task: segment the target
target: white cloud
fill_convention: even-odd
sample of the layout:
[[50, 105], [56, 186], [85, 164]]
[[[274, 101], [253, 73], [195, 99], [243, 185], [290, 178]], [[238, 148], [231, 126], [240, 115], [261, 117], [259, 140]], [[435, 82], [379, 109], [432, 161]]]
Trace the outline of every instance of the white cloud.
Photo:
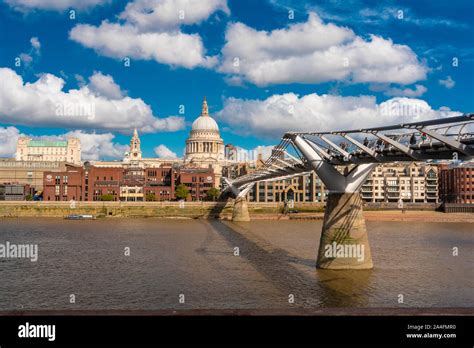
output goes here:
[[439, 82], [442, 85], [448, 89], [450, 89], [454, 87], [455, 85], [455, 81], [450, 77], [452, 76], [447, 76], [447, 78], [443, 80], [444, 79], [440, 79]]
[[111, 2], [111, 0], [3, 0], [14, 9], [21, 12], [27, 12], [35, 10], [46, 10], [63, 11], [70, 8], [75, 9], [88, 9], [97, 6], [106, 4]]
[[125, 9], [119, 17], [143, 31], [152, 31], [156, 30], [160, 31], [164, 30], [175, 29], [184, 24], [193, 24], [201, 22], [205, 20], [213, 13], [220, 10], [228, 15], [230, 13], [226, 0], [207, 0], [203, 1], [189, 0], [136, 0], [128, 3]]
[[86, 133], [80, 130], [76, 130], [67, 133], [59, 137], [66, 139], [70, 137], [77, 137], [81, 142], [82, 160], [97, 160], [106, 158], [119, 159], [124, 157], [125, 152], [129, 151], [129, 146], [112, 142], [115, 136], [111, 133], [95, 134], [97, 133]]
[[154, 60], [160, 63], [188, 68], [193, 68], [198, 66], [209, 67], [215, 65], [217, 61], [217, 57], [210, 57], [205, 55], [205, 49], [200, 36], [197, 34], [186, 34], [179, 31], [167, 32], [153, 32], [141, 33], [137, 27], [127, 24], [122, 25], [117, 23], [112, 23], [104, 21], [98, 27], [86, 24], [81, 24], [74, 27], [70, 32], [70, 38], [86, 47], [91, 48], [102, 55], [114, 58], [122, 59], [126, 57], [130, 58], [148, 60]]
[[10, 126], [11, 127], [0, 127], [0, 156], [7, 157], [14, 157], [16, 150], [16, 145], [18, 139], [21, 135], [18, 129]]
[[[111, 99], [103, 95], [97, 95], [97, 83], [93, 92], [89, 85], [63, 92], [65, 81], [61, 78], [51, 74], [42, 74], [37, 81], [30, 83], [25, 81], [14, 71], [8, 68], [0, 68], [0, 121], [5, 123], [31, 126], [54, 127], [112, 130], [124, 133], [129, 132], [131, 128], [136, 127], [143, 132], [168, 131], [175, 131], [184, 128], [184, 117], [172, 116], [164, 118], [159, 118], [154, 115], [150, 107], [142, 99], [125, 96], [119, 99]], [[111, 78], [109, 82], [109, 87], [115, 84]], [[104, 87], [99, 91], [104, 93]]]
[[310, 14], [307, 22], [294, 24], [284, 29], [280, 29], [269, 32], [256, 30], [241, 23], [230, 24], [226, 32], [226, 43], [222, 51], [223, 57], [219, 70], [232, 76], [239, 76], [259, 86], [282, 83], [317, 83], [335, 80], [356, 82], [411, 84], [426, 77], [427, 67], [420, 63], [416, 55], [408, 46], [395, 44], [390, 40], [372, 34], [368, 41], [354, 34], [352, 30], [329, 23], [324, 24], [315, 12]]
[[116, 84], [111, 75], [105, 75], [100, 72], [95, 72], [89, 79], [90, 83], [89, 84], [89, 89], [97, 95], [99, 96], [103, 96], [110, 99], [121, 99], [124, 97], [125, 93], [121, 90], [120, 86]]
[[161, 158], [177, 158], [177, 156], [175, 152], [171, 151], [168, 147], [163, 144], [160, 144], [160, 145], [154, 148], [154, 151], [157, 156]]
[[223, 109], [217, 113], [216, 117], [228, 124], [235, 133], [246, 135], [256, 135], [266, 137], [281, 137], [286, 131], [323, 131], [343, 129], [358, 129], [364, 127], [384, 126], [388, 125], [443, 117], [454, 114], [446, 108], [434, 111], [424, 100], [407, 98], [393, 98], [379, 104], [377, 104], [375, 96], [342, 97], [344, 96], [310, 94], [300, 97], [293, 93], [274, 95], [264, 100], [250, 100], [231, 98], [225, 99]]
[[108, 57], [120, 59], [129, 58], [145, 60], [154, 60], [163, 64], [191, 69], [197, 67], [211, 68], [217, 64], [218, 58], [205, 55], [206, 51], [199, 33], [185, 33], [180, 30], [181, 25], [197, 24], [207, 19], [213, 13], [220, 10], [228, 14], [227, 0], [136, 0], [128, 3], [125, 9], [119, 16], [126, 23], [112, 23], [104, 20], [99, 26], [80, 24], [72, 29], [69, 34], [70, 38], [86, 47], [94, 49], [97, 53]]
[[427, 90], [425, 86], [417, 84], [416, 86], [415, 84], [415, 89], [407, 88], [388, 88], [388, 89], [384, 91], [384, 94], [388, 96], [395, 96], [414, 97], [418, 97], [424, 94]]

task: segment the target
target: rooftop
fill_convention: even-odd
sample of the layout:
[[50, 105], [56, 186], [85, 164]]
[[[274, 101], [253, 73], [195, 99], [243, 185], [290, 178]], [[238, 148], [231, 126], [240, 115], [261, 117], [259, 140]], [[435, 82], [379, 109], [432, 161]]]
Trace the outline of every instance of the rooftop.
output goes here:
[[67, 147], [68, 142], [66, 141], [60, 141], [40, 140], [30, 140], [27, 146], [30, 147]]

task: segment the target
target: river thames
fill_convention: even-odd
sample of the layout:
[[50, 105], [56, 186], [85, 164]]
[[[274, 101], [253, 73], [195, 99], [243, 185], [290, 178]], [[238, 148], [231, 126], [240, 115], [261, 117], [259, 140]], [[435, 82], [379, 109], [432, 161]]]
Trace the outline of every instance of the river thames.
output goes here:
[[[363, 271], [339, 271], [317, 270], [315, 265], [322, 221], [253, 221], [249, 223], [237, 223], [215, 220], [127, 219], [114, 218], [89, 221], [73, 221], [51, 218], [0, 219], [0, 243], [38, 244], [38, 261], [33, 263], [28, 259], [0, 259], [0, 310], [121, 310], [200, 309], [266, 309], [340, 307], [474, 307], [474, 243], [472, 223], [371, 222], [367, 225], [375, 269]], [[458, 248], [459, 256], [453, 256], [453, 248]], [[76, 303], [70, 303], [72, 293]]]

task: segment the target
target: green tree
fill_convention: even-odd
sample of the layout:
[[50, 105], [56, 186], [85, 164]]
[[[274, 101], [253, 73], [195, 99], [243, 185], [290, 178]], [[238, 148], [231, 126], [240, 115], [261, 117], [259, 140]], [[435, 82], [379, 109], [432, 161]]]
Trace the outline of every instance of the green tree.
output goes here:
[[32, 201], [33, 200], [33, 196], [31, 194], [27, 194], [29, 195], [26, 195], [25, 200], [28, 201]]
[[179, 184], [176, 188], [175, 193], [176, 198], [181, 199], [185, 199], [188, 197], [189, 193], [189, 189], [183, 184]]
[[213, 187], [209, 189], [206, 194], [207, 199], [210, 200], [214, 201], [219, 197], [220, 193], [220, 192], [217, 188]]
[[154, 193], [148, 193], [146, 196], [146, 201], [156, 201], [156, 197]]
[[114, 196], [111, 194], [104, 194], [100, 196], [100, 201], [112, 201], [114, 200]]

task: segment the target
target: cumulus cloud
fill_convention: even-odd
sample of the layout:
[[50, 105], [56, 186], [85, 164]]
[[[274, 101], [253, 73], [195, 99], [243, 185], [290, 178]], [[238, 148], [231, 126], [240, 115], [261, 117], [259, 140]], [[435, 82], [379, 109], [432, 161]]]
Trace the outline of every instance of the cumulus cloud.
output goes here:
[[213, 13], [220, 10], [229, 13], [226, 0], [136, 0], [127, 4], [126, 8], [119, 16], [125, 23], [112, 23], [108, 21], [104, 21], [98, 26], [79, 24], [72, 29], [69, 34], [70, 39], [96, 51], [98, 54], [117, 59], [131, 58], [145, 60], [154, 60], [160, 63], [178, 67], [184, 67], [189, 69], [197, 67], [212, 67], [216, 65], [218, 58], [205, 55], [206, 51], [199, 33], [185, 33], [180, 30], [181, 25], [195, 24], [205, 20]]
[[426, 77], [427, 67], [420, 63], [415, 53], [407, 46], [393, 43], [391, 39], [386, 39], [372, 34], [369, 40], [356, 36], [352, 30], [331, 23], [325, 24], [316, 13], [310, 13], [307, 22], [294, 24], [287, 28], [270, 31], [258, 31], [242, 23], [234, 23], [228, 26], [226, 33], [226, 43], [222, 51], [223, 56], [219, 71], [244, 79], [259, 86], [286, 83], [318, 83], [335, 80], [342, 80], [357, 83], [387, 83], [410, 84]]
[[97, 95], [99, 96], [103, 96], [110, 99], [121, 99], [124, 97], [124, 93], [121, 89], [120, 86], [115, 83], [111, 75], [105, 75], [100, 72], [95, 72], [89, 79], [90, 83], [89, 84], [89, 89]]
[[161, 118], [156, 117], [149, 106], [142, 99], [125, 96], [118, 99], [111, 99], [103, 93], [109, 93], [118, 87], [110, 76], [96, 73], [95, 77], [102, 81], [106, 81], [105, 86], [94, 82], [94, 74], [92, 78], [92, 87], [89, 85], [63, 92], [65, 81], [61, 78], [51, 74], [43, 74], [33, 83], [26, 82], [14, 71], [8, 68], [0, 68], [0, 122], [30, 126], [55, 127], [111, 130], [126, 133], [134, 126], [143, 132], [174, 131], [184, 128], [184, 118], [176, 116]]
[[171, 150], [166, 146], [164, 144], [160, 144], [160, 145], [154, 148], [154, 151], [157, 156], [161, 158], [177, 158], [177, 157], [176, 153]]
[[448, 89], [450, 89], [454, 87], [455, 85], [455, 81], [450, 77], [452, 76], [447, 76], [447, 78], [443, 80], [444, 79], [440, 79], [439, 82], [442, 85]]
[[217, 11], [222, 11], [228, 15], [230, 13], [226, 0], [208, 0], [204, 1], [186, 0], [136, 0], [129, 3], [119, 17], [143, 31], [165, 30], [176, 29], [182, 25], [199, 23], [205, 20], [212, 14]]
[[58, 137], [66, 139], [72, 137], [78, 138], [81, 143], [82, 160], [97, 160], [106, 158], [115, 159], [120, 159], [124, 157], [125, 152], [129, 151], [129, 146], [113, 142], [115, 136], [111, 133], [105, 133], [99, 134], [95, 133], [86, 133], [80, 130], [75, 130]]
[[19, 130], [15, 127], [0, 127], [0, 156], [5, 157], [14, 157], [16, 150], [16, 146], [18, 138], [22, 135]]
[[270, 138], [282, 136], [286, 131], [324, 131], [342, 129], [355, 129], [418, 121], [454, 115], [448, 108], [432, 109], [429, 104], [422, 100], [402, 97], [392, 98], [377, 105], [375, 96], [365, 96], [349, 97], [330, 95], [309, 94], [301, 97], [293, 93], [287, 93], [280, 95], [274, 95], [264, 100], [252, 100], [232, 98], [225, 99], [223, 109], [216, 114], [217, 118], [228, 124], [234, 132], [244, 135], [256, 135]]
[[4, 0], [9, 6], [18, 11], [23, 12], [27, 12], [37, 10], [46, 10], [63, 11], [70, 8], [77, 9], [89, 9], [93, 7], [106, 4], [111, 2], [113, 0]]
[[81, 24], [74, 27], [70, 33], [70, 38], [86, 47], [92, 48], [100, 54], [108, 57], [122, 59], [126, 57], [130, 58], [148, 60], [154, 60], [160, 63], [188, 68], [193, 68], [198, 66], [209, 67], [214, 65], [217, 61], [217, 57], [210, 57], [205, 55], [205, 49], [200, 36], [197, 34], [186, 34], [179, 31], [167, 32], [151, 32], [141, 33], [137, 27], [127, 24], [111, 23], [104, 20], [98, 27], [86, 24]]

